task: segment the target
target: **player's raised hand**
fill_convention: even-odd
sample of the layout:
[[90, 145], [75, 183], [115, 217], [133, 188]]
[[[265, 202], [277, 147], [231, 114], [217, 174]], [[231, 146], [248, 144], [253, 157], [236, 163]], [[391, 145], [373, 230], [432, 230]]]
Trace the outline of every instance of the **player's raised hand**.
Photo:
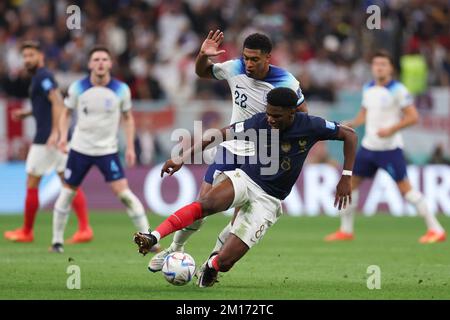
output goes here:
[[345, 209], [347, 205], [350, 205], [352, 200], [351, 195], [352, 191], [351, 182], [351, 176], [342, 175], [340, 180], [336, 188], [336, 194], [334, 203], [334, 207], [338, 207], [338, 210]]
[[226, 52], [225, 50], [218, 50], [218, 49], [224, 38], [224, 33], [219, 30], [217, 30], [213, 33], [212, 29], [203, 43], [200, 50], [201, 53], [209, 57], [217, 56]]
[[166, 173], [171, 176], [176, 172], [182, 168], [183, 162], [181, 161], [175, 161], [171, 159], [170, 159], [166, 161], [161, 170], [161, 177], [165, 176], [164, 175], [164, 173]]
[[127, 149], [125, 154], [125, 158], [127, 166], [132, 167], [135, 165], [136, 159], [136, 155], [135, 150]]

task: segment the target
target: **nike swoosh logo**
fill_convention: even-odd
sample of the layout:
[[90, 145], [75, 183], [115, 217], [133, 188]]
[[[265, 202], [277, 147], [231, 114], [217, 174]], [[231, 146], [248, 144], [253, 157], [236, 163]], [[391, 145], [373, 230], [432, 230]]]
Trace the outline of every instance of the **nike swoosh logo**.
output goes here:
[[238, 85], [236, 85], [236, 88], [241, 89], [245, 89], [245, 87], [241, 87]]

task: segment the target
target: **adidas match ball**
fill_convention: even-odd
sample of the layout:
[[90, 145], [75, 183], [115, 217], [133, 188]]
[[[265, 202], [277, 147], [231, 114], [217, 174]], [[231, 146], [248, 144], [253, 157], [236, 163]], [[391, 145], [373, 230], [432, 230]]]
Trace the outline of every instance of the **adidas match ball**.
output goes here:
[[166, 280], [171, 284], [179, 286], [187, 284], [192, 278], [195, 272], [195, 261], [189, 254], [180, 252], [173, 252], [165, 257], [162, 268], [162, 272]]

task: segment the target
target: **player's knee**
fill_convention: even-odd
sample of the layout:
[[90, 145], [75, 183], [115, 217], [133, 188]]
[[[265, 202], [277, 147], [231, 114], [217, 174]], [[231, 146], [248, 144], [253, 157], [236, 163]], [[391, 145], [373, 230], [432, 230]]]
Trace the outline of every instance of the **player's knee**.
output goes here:
[[201, 197], [198, 202], [200, 203], [202, 208], [203, 214], [203, 216], [205, 216], [218, 212], [217, 207], [217, 201], [213, 196], [207, 195], [202, 197]]

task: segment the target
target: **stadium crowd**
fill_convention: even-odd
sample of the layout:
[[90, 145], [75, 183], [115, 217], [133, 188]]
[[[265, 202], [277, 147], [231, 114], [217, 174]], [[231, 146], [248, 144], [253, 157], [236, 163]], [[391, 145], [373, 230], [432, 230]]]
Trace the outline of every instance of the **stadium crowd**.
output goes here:
[[[273, 63], [286, 68], [298, 77], [307, 98], [334, 102], [336, 93], [342, 89], [359, 90], [362, 83], [369, 78], [368, 58], [373, 48], [384, 47], [392, 53], [398, 66], [406, 55], [420, 53], [424, 60], [425, 71], [420, 74], [425, 78], [424, 85], [415, 92], [419, 94], [429, 85], [450, 86], [450, 12], [447, 0], [414, 1], [326, 0], [322, 1], [304, 0], [258, 0], [254, 1], [224, 0], [94, 0], [53, 1], [49, 0], [10, 0], [0, 2], [0, 95], [27, 96], [28, 80], [23, 72], [19, 49], [22, 40], [39, 38], [45, 50], [48, 67], [57, 73], [63, 88], [85, 71], [87, 50], [95, 43], [106, 43], [113, 51], [116, 61], [114, 73], [131, 85], [134, 99], [157, 99], [166, 98], [182, 101], [188, 99], [228, 98], [229, 92], [226, 83], [199, 81], [194, 72], [194, 60], [200, 44], [210, 29], [222, 29], [226, 35], [223, 47], [227, 52], [218, 58], [224, 60], [239, 56], [243, 37], [256, 30], [266, 32], [274, 41]], [[381, 7], [381, 30], [369, 30], [366, 26], [366, 7], [375, 3]], [[71, 3], [81, 7], [81, 29], [68, 32], [66, 21], [69, 15], [66, 10]]]

